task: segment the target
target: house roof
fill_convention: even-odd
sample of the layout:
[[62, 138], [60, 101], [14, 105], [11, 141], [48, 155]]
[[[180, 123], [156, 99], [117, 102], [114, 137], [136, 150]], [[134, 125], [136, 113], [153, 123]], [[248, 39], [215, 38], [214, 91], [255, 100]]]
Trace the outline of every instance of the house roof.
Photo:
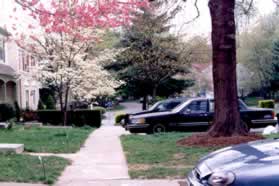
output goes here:
[[11, 67], [7, 65], [3, 64], [0, 64], [0, 75], [4, 75], [12, 77], [16, 77], [17, 75], [16, 71]]
[[10, 34], [8, 31], [1, 27], [0, 28], [0, 34], [4, 36], [9, 36]]

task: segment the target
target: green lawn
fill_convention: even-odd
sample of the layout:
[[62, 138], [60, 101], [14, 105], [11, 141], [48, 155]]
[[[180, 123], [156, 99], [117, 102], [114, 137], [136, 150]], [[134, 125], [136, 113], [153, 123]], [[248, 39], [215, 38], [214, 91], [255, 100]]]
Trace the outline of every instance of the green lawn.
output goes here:
[[73, 153], [78, 151], [88, 136], [94, 129], [90, 128], [47, 128], [41, 127], [43, 128], [39, 128], [33, 127], [35, 128], [26, 129], [23, 127], [15, 127], [11, 130], [0, 130], [0, 143], [19, 143], [25, 145], [25, 151], [30, 152], [34, 152], [57, 153]]
[[64, 169], [70, 162], [62, 158], [54, 157], [45, 157], [42, 159], [45, 165], [45, 175], [44, 170], [42, 165], [38, 157], [26, 155], [5, 155], [1, 154], [0, 157], [0, 182], [17, 182], [36, 183], [40, 183], [53, 184], [57, 180], [61, 173]]
[[[175, 145], [178, 140], [191, 135], [191, 133], [165, 133], [167, 134], [147, 135], [129, 135], [121, 136], [122, 143], [127, 159], [129, 167], [129, 173], [132, 179], [158, 179], [175, 178], [180, 179], [185, 177], [189, 170], [191, 170], [200, 158], [212, 151], [217, 150], [216, 147], [209, 148], [197, 147], [182, 147]], [[269, 136], [266, 136], [266, 138], [279, 138], [279, 134], [274, 134]]]
[[187, 173], [197, 162], [200, 158], [211, 151], [216, 150], [212, 148], [206, 148], [190, 147], [188, 148], [176, 146], [176, 141], [184, 137], [191, 135], [190, 133], [165, 133], [167, 134], [153, 135], [132, 135], [122, 136], [121, 139], [123, 146], [127, 159], [129, 166], [129, 173], [132, 178], [150, 179], [159, 178], [184, 178]]

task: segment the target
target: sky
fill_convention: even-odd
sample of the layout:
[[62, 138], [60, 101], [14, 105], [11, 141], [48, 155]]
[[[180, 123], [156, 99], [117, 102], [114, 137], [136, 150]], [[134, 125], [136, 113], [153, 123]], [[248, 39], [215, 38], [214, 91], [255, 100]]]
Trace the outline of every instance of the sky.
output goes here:
[[[185, 24], [185, 22], [191, 21], [195, 16], [196, 15], [196, 11], [193, 5], [193, 0], [190, 0], [184, 9], [184, 11], [180, 13], [180, 15], [176, 17], [176, 18], [173, 23], [178, 26], [174, 26], [173, 32], [179, 34], [187, 33], [189, 35], [200, 35], [209, 36], [211, 29], [211, 23], [209, 9], [207, 5], [208, 0], [199, 0], [199, 2], [198, 6], [200, 11], [200, 15], [198, 19], [189, 24]], [[258, 13], [257, 15], [258, 17], [266, 15], [274, 11], [275, 10], [275, 6], [272, 0], [256, 0], [256, 8], [258, 9]], [[181, 25], [185, 25], [182, 27], [181, 29]]]
[[[172, 32], [176, 34], [186, 34], [191, 36], [194, 35], [200, 35], [209, 36], [211, 28], [211, 24], [209, 12], [207, 5], [208, 0], [199, 0], [198, 6], [201, 14], [199, 18], [192, 23], [186, 24], [184, 23], [191, 20], [196, 14], [196, 10], [194, 9], [193, 2], [195, 0], [188, 0], [182, 12], [180, 12], [178, 16], [173, 20], [174, 28], [173, 26]], [[21, 23], [22, 22], [26, 23], [30, 22], [23, 14], [23, 13], [19, 11], [20, 9], [18, 8], [16, 13], [13, 12], [14, 5], [12, 0], [0, 0], [0, 26], [7, 25], [10, 27], [15, 22], [9, 16], [17, 17]], [[274, 10], [275, 6], [271, 0], [255, 0], [258, 11], [258, 16], [262, 16], [270, 13]]]

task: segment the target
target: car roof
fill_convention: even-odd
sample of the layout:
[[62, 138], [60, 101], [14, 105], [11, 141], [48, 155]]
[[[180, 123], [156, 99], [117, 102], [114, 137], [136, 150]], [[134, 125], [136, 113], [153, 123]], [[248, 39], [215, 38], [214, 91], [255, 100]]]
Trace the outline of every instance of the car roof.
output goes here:
[[185, 101], [189, 99], [189, 98], [184, 97], [180, 97], [178, 98], [171, 98], [159, 101], [159, 102], [164, 103], [168, 102], [181, 101]]
[[213, 100], [213, 98], [199, 97], [195, 98], [190, 98], [189, 100], [193, 101], [197, 101], [208, 100]]

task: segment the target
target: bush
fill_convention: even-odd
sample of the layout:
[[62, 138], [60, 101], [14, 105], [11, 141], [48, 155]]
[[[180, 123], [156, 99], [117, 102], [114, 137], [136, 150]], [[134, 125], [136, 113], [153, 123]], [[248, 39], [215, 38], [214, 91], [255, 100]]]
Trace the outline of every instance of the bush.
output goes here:
[[38, 119], [37, 112], [28, 110], [24, 110], [26, 111], [23, 111], [22, 116], [24, 122], [33, 121], [39, 120]]
[[40, 99], [38, 103], [38, 110], [42, 110], [46, 109], [46, 106], [41, 99]]
[[99, 127], [101, 126], [101, 122], [102, 118], [101, 119], [102, 112], [99, 110], [87, 110], [83, 109], [85, 110], [75, 110], [71, 112], [70, 113], [70, 118], [69, 122], [78, 126], [82, 126], [87, 125], [94, 127]]
[[106, 109], [105, 108], [100, 106], [96, 106], [95, 108], [94, 106], [92, 110], [96, 111], [100, 111], [102, 113], [100, 114], [104, 114], [106, 111]]
[[19, 122], [20, 120], [21, 114], [21, 110], [17, 101], [14, 102], [15, 113], [16, 121]]
[[[67, 116], [67, 125], [73, 125], [81, 127], [87, 125], [91, 126], [92, 127], [100, 127], [101, 125], [101, 111], [97, 110], [74, 110], [72, 111], [68, 111]], [[59, 125], [63, 125], [64, 114], [62, 111], [52, 110], [41, 110], [37, 111], [38, 121], [42, 122], [44, 124]]]
[[148, 103], [151, 105], [155, 104], [156, 102], [161, 101], [166, 99], [168, 98], [157, 96], [156, 96], [155, 100], [154, 98]]
[[9, 120], [15, 117], [16, 115], [15, 111], [12, 105], [8, 104], [0, 104], [0, 122], [4, 122]]
[[38, 121], [43, 123], [44, 124], [58, 125], [62, 125], [63, 124], [63, 120], [64, 116], [63, 112], [56, 110], [39, 110], [37, 111]]
[[258, 106], [261, 108], [270, 108], [274, 109], [275, 107], [275, 101], [273, 100], [261, 100], [258, 102]]
[[45, 100], [45, 105], [46, 109], [52, 110], [50, 109], [56, 109], [56, 106], [55, 101], [52, 95], [49, 95], [47, 98], [46, 102]]
[[123, 119], [125, 120], [125, 119], [127, 115], [126, 113], [124, 114], [125, 113], [116, 115], [115, 120], [115, 124], [120, 124]]

